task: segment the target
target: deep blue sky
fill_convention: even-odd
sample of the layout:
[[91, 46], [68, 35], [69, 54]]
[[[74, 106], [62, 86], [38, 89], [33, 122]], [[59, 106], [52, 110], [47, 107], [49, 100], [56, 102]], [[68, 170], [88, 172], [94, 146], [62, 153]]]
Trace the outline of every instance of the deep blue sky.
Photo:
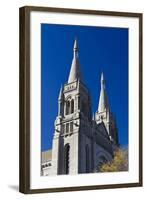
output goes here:
[[128, 29], [122, 28], [114, 28], [98, 27], [82, 26], [58, 25], [42, 24], [41, 27], [41, 88], [42, 92], [41, 103], [42, 114], [41, 127], [41, 138], [42, 150], [46, 150], [52, 146], [52, 141], [54, 130], [54, 121], [58, 112], [58, 96], [61, 85], [67, 82], [71, 65], [73, 54], [73, 47], [74, 39], [77, 37], [79, 49], [79, 58], [84, 81], [90, 91], [92, 100], [92, 111], [94, 112], [97, 110], [100, 91], [100, 77], [102, 70], [106, 81], [106, 88], [110, 104], [110, 108], [115, 115], [117, 120], [117, 124], [119, 131], [119, 138], [120, 144], [124, 146], [128, 144]]

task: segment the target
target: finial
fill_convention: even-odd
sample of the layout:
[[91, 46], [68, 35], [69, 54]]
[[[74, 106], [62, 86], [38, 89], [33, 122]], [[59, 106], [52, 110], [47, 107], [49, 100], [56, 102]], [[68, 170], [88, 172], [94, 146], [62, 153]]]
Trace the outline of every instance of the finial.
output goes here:
[[77, 83], [77, 91], [78, 89], [78, 92], [80, 87], [79, 86], [80, 84], [78, 83], [80, 83], [78, 78]]
[[75, 38], [74, 45], [74, 51], [77, 51], [78, 47], [77, 40], [77, 38]]
[[101, 81], [105, 80], [104, 79], [104, 76], [102, 71], [101, 76]]
[[105, 89], [105, 82], [103, 72], [101, 74], [101, 88]]
[[78, 48], [77, 39], [75, 39], [74, 44], [73, 50], [74, 52], [74, 58], [77, 58], [78, 56]]
[[94, 121], [95, 120], [94, 113], [92, 115], [92, 120]]
[[62, 96], [62, 83], [61, 86], [59, 94], [59, 98], [57, 99], [61, 100]]

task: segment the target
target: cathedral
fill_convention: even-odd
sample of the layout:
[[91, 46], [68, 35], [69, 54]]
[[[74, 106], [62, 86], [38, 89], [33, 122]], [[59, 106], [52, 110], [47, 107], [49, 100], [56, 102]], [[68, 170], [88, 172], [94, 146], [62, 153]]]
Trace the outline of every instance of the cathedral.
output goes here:
[[84, 82], [81, 74], [78, 53], [78, 47], [77, 40], [75, 40], [73, 50], [73, 58], [70, 71], [68, 80], [60, 90], [58, 101], [58, 115], [56, 118], [54, 125], [54, 133], [52, 145], [52, 149], [47, 151], [42, 152], [41, 157], [41, 176], [55, 175], [68, 174], [91, 173], [98, 172], [102, 164], [112, 160], [114, 155], [113, 153], [115, 149], [119, 146], [118, 135], [118, 131], [115, 118], [110, 108], [106, 91], [105, 85], [105, 81], [103, 73], [101, 74], [101, 78], [100, 82], [101, 86], [99, 101], [98, 106], [96, 113], [92, 116], [92, 108], [91, 99], [89, 91]]

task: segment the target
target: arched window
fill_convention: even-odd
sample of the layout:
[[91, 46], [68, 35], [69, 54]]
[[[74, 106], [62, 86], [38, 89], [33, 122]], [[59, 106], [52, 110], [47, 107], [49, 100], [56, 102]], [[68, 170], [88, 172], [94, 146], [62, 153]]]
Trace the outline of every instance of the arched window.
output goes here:
[[70, 99], [66, 101], [66, 115], [68, 115], [72, 113], [74, 113], [74, 99], [70, 100]]
[[70, 101], [68, 99], [66, 102], [66, 114], [67, 116], [70, 112]]
[[86, 173], [89, 173], [89, 163], [90, 165], [89, 161], [90, 163], [89, 156], [89, 147], [90, 146], [86, 145], [85, 149], [86, 163]]
[[71, 113], [74, 113], [74, 100], [72, 98], [71, 103]]
[[69, 174], [69, 164], [70, 150], [70, 145], [68, 144], [66, 144], [64, 148], [64, 172], [65, 174]]

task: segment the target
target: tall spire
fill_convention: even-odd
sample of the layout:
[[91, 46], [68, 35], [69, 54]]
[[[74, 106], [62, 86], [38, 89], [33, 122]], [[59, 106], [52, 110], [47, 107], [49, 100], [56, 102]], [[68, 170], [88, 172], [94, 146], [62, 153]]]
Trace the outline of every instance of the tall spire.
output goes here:
[[71, 67], [69, 76], [68, 81], [68, 83], [70, 83], [78, 79], [82, 80], [81, 79], [81, 76], [79, 64], [78, 55], [78, 48], [77, 39], [75, 39], [74, 44], [73, 53], [74, 53]]
[[105, 88], [105, 82], [104, 77], [102, 72], [101, 77], [101, 88], [99, 102], [98, 108], [98, 112], [104, 112], [105, 110], [109, 110], [109, 106], [108, 99]]

